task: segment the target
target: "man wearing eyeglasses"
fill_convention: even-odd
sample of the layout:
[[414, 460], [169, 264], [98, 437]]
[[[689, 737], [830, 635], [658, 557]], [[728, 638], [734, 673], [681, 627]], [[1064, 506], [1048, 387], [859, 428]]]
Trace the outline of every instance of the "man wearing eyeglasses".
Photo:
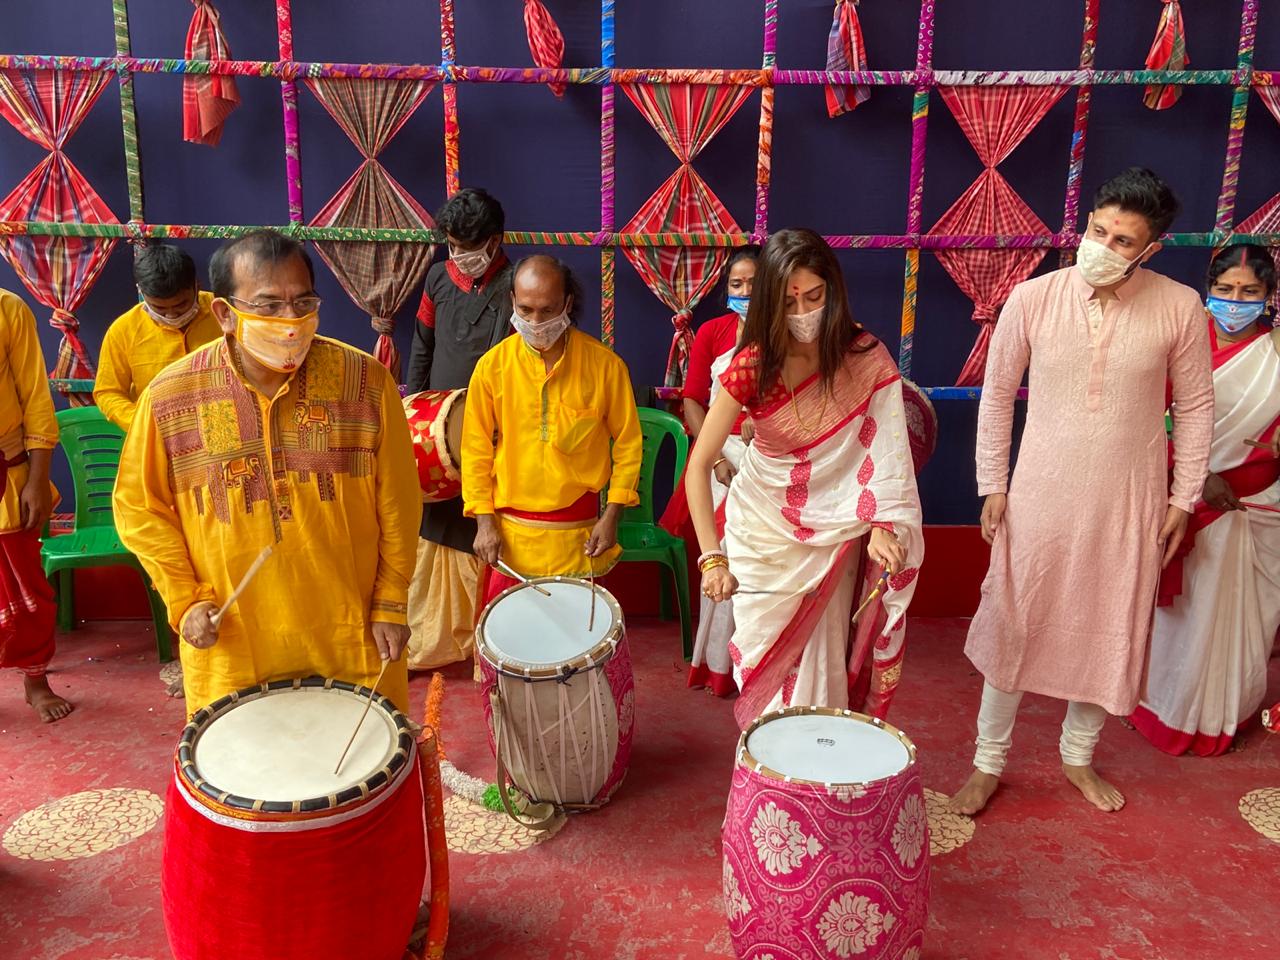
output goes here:
[[[225, 336], [165, 369], [142, 394], [123, 451], [113, 502], [122, 543], [138, 556], [167, 605], [171, 622], [180, 634], [187, 708], [192, 713], [233, 690], [271, 680], [320, 675], [372, 686], [383, 663], [391, 660], [379, 691], [407, 710], [407, 592], [413, 569], [421, 503], [411, 442], [397, 387], [387, 370], [366, 354], [317, 334], [319, 306], [311, 260], [300, 243], [263, 229], [225, 243], [210, 262], [213, 309]], [[216, 616], [266, 546], [274, 551], [223, 617]]]
[[212, 294], [200, 290], [192, 256], [172, 244], [151, 241], [140, 248], [134, 257], [133, 276], [141, 300], [112, 323], [104, 337], [94, 389], [94, 401], [108, 420], [127, 432], [133, 418], [139, 394], [164, 367], [220, 336], [219, 322], [210, 309]]

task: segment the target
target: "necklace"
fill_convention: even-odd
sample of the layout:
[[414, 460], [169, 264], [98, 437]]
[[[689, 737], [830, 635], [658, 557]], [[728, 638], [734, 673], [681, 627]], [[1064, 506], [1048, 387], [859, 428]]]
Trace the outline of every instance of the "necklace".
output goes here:
[[[784, 385], [789, 392], [794, 418], [807, 435], [812, 436], [817, 432], [815, 428], [806, 423], [800, 414], [793, 387], [787, 384], [785, 378], [781, 378]], [[823, 400], [818, 419], [818, 427], [824, 422], [827, 409], [828, 392], [823, 389]]]

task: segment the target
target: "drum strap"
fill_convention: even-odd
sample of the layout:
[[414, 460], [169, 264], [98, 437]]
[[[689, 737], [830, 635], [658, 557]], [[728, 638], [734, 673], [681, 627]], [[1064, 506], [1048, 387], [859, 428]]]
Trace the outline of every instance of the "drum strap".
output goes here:
[[497, 783], [499, 794], [504, 810], [514, 821], [533, 831], [544, 831], [550, 829], [558, 817], [558, 812], [552, 803], [527, 803], [525, 811], [531, 819], [525, 819], [514, 807], [509, 796], [510, 780], [504, 759], [504, 748], [503, 735], [505, 727], [499, 690], [496, 684], [490, 691], [495, 745]]

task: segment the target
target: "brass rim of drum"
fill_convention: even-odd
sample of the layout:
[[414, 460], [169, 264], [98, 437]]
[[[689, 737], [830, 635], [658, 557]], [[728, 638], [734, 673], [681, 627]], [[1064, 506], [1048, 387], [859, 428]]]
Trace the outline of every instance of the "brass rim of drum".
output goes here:
[[770, 721], [791, 716], [818, 715], [849, 718], [869, 723], [897, 738], [908, 751], [908, 762], [900, 773], [908, 769], [916, 763], [916, 747], [909, 737], [896, 727], [870, 715], [845, 709], [813, 706], [792, 706], [761, 715], [744, 730], [740, 738], [738, 752], [739, 761], [758, 774], [781, 781], [822, 787], [835, 786], [867, 786], [890, 778], [886, 777], [868, 781], [815, 781], [789, 776], [766, 766], [755, 758], [747, 748], [749, 737], [756, 729]]
[[456, 403], [465, 396], [467, 390], [463, 388], [455, 391], [442, 404], [439, 416], [431, 425], [431, 436], [439, 455], [446, 478], [456, 481], [461, 479], [460, 467], [461, 451], [456, 452], [451, 449], [448, 440], [448, 429], [451, 413]]
[[223, 790], [201, 777], [194, 761], [194, 751], [200, 735], [213, 720], [239, 703], [292, 689], [315, 688], [346, 691], [367, 698], [373, 692], [370, 688], [331, 678], [314, 677], [278, 680], [238, 690], [210, 703], [194, 714], [182, 732], [175, 758], [177, 774], [192, 797], [209, 809], [234, 817], [268, 820], [277, 819], [293, 820], [327, 816], [342, 808], [359, 805], [393, 782], [406, 766], [415, 747], [407, 719], [384, 694], [373, 695], [373, 706], [380, 708], [390, 716], [396, 731], [395, 749], [386, 764], [363, 781], [334, 794], [291, 801], [267, 801], [239, 796]]
[[599, 643], [576, 658], [554, 666], [530, 667], [519, 661], [511, 661], [502, 657], [486, 643], [485, 628], [491, 610], [504, 598], [521, 590], [530, 589], [526, 584], [565, 583], [580, 584], [589, 588], [590, 581], [570, 577], [554, 576], [546, 577], [528, 578], [525, 584], [517, 584], [502, 591], [485, 608], [475, 630], [476, 651], [493, 669], [501, 675], [532, 682], [557, 680], [584, 670], [601, 668], [615, 652], [624, 632], [624, 623], [621, 607], [611, 593], [596, 584], [597, 602], [604, 605], [612, 616], [612, 628]]

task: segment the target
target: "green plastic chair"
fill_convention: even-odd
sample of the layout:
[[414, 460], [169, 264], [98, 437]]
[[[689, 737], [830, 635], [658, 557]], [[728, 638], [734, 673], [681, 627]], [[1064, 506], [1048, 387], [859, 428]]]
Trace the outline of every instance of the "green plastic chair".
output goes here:
[[155, 630], [158, 656], [163, 663], [173, 659], [170, 630], [166, 608], [136, 557], [122, 545], [114, 524], [112, 493], [118, 469], [124, 432], [106, 419], [96, 406], [57, 410], [62, 447], [71, 466], [75, 501], [75, 525], [71, 533], [45, 539], [42, 549], [42, 559], [45, 575], [57, 585], [57, 619], [59, 630], [74, 630], [74, 569], [121, 565], [131, 567], [140, 573], [147, 591]]
[[[643, 436], [643, 452], [638, 486], [639, 504], [624, 511], [619, 522], [618, 541], [623, 550], [619, 562], [657, 562], [669, 570], [674, 581], [681, 626], [684, 658], [690, 660], [693, 652], [692, 625], [685, 540], [668, 533], [655, 522], [653, 503], [653, 484], [657, 458], [665, 438], [671, 437], [675, 443], [676, 455], [674, 476], [676, 481], [682, 476], [689, 449], [689, 441], [680, 420], [666, 411], [640, 407], [638, 412]], [[664, 619], [672, 619], [671, 587], [664, 576], [660, 581], [660, 611]]]

